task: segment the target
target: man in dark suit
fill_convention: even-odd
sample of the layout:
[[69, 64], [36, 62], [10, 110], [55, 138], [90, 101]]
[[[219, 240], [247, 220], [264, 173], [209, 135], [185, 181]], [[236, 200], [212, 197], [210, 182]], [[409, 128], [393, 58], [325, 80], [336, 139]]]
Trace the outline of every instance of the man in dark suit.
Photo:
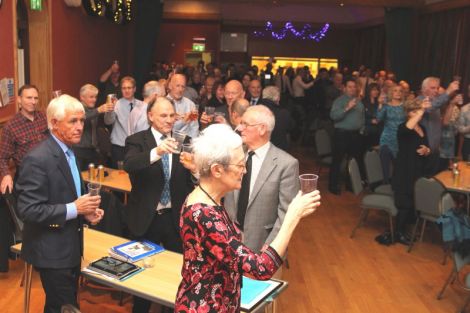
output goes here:
[[[136, 239], [147, 239], [158, 244], [162, 244], [167, 250], [182, 253], [182, 244], [179, 233], [179, 226], [180, 208], [193, 187], [190, 171], [183, 167], [179, 160], [179, 154], [176, 154], [176, 141], [170, 137], [176, 117], [174, 108], [168, 99], [159, 96], [154, 103], [149, 105], [147, 111], [151, 127], [147, 130], [139, 132], [126, 138], [124, 168], [129, 174], [132, 185], [128, 206], [128, 225], [132, 236]], [[134, 302], [133, 312], [148, 312], [151, 303], [147, 300], [135, 297]]]
[[67, 95], [63, 95], [50, 102], [47, 111], [48, 126], [51, 132], [44, 141], [26, 155], [21, 164], [18, 179], [15, 186], [18, 193], [18, 203], [17, 208], [19, 216], [24, 221], [23, 242], [21, 256], [26, 262], [31, 264], [39, 271], [41, 280], [46, 296], [44, 312], [60, 312], [62, 305], [71, 304], [78, 306], [77, 299], [78, 278], [80, 273], [80, 263], [83, 246], [82, 226], [85, 219], [93, 224], [98, 223], [103, 216], [103, 210], [99, 209], [100, 196], [83, 195], [84, 191], [77, 164], [71, 146], [79, 142], [83, 131], [85, 116], [82, 104], [76, 99]]
[[248, 85], [249, 96], [248, 101], [249, 99], [250, 105], [256, 105], [260, 102], [261, 98], [262, 87], [260, 81], [256, 79], [252, 79], [254, 80], [251, 80], [249, 86]]
[[280, 107], [280, 92], [278, 88], [274, 86], [268, 86], [263, 89], [262, 95], [263, 97], [259, 103], [265, 105], [273, 112], [275, 119], [275, 125], [271, 135], [270, 141], [277, 147], [285, 151], [287, 151], [289, 147], [289, 140], [288, 136], [291, 129], [292, 130], [294, 126], [290, 113], [287, 109]]

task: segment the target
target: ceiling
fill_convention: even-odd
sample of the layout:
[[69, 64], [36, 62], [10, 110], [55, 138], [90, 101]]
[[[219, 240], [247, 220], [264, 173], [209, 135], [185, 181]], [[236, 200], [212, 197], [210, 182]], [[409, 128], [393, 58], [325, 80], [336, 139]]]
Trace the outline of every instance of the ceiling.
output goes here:
[[164, 9], [166, 17], [179, 18], [202, 16], [219, 20], [226, 24], [233, 24], [256, 25], [263, 24], [267, 21], [278, 22], [288, 22], [330, 23], [340, 25], [356, 25], [383, 22], [385, 8], [398, 7], [423, 8], [425, 5], [448, 0], [198, 0], [165, 0]]

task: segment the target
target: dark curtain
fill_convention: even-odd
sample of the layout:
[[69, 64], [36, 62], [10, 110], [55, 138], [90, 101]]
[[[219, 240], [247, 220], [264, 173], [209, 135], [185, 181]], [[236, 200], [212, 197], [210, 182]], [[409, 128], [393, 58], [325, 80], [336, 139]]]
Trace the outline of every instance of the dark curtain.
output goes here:
[[356, 69], [361, 65], [365, 65], [366, 67], [370, 68], [374, 71], [376, 71], [384, 68], [385, 52], [385, 27], [386, 26], [382, 25], [372, 27], [359, 30], [357, 34], [357, 38], [355, 47], [354, 52], [354, 61], [353, 68]]
[[390, 69], [395, 73], [398, 80], [403, 80], [410, 81], [411, 60], [412, 32], [409, 30], [412, 29], [413, 10], [404, 8], [385, 9], [385, 21], [387, 53]]
[[156, 0], [139, 0], [134, 2], [136, 3], [136, 19], [134, 54], [134, 77], [136, 80], [137, 86], [136, 95], [140, 97], [143, 85], [147, 81], [154, 55], [155, 44], [157, 41], [163, 14], [163, 2]]
[[458, 75], [462, 77], [462, 89], [464, 92], [470, 81], [470, 7], [466, 7], [447, 11], [421, 15], [415, 22], [412, 47], [413, 55], [413, 59], [411, 80], [412, 84], [415, 88], [419, 88], [421, 81], [428, 76], [433, 76], [440, 77], [444, 87], [452, 80], [454, 75]]

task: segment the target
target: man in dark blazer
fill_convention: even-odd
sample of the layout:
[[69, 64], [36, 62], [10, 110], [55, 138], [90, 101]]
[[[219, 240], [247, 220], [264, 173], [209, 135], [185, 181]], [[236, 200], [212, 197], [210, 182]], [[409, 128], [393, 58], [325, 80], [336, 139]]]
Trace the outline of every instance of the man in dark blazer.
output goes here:
[[[128, 204], [128, 224], [132, 237], [139, 240], [146, 239], [162, 245], [168, 250], [182, 253], [182, 244], [179, 233], [179, 226], [180, 210], [187, 196], [193, 190], [193, 185], [190, 171], [183, 167], [176, 152], [176, 142], [170, 135], [176, 118], [176, 114], [173, 106], [168, 99], [159, 96], [154, 103], [149, 105], [147, 111], [151, 127], [147, 130], [136, 133], [126, 139], [124, 168], [129, 174], [132, 186]], [[147, 300], [135, 297], [134, 302], [133, 312], [148, 312], [151, 303]]]
[[82, 226], [85, 219], [95, 225], [103, 216], [103, 210], [99, 209], [100, 196], [94, 196], [84, 195], [84, 188], [71, 146], [79, 142], [82, 134], [85, 117], [82, 104], [76, 99], [67, 95], [63, 95], [58, 98], [52, 100], [47, 109], [47, 116], [50, 133], [45, 140], [27, 154], [23, 160], [21, 165], [18, 179], [15, 186], [18, 193], [18, 203], [17, 208], [19, 216], [24, 221], [23, 240], [21, 256], [28, 263], [32, 264], [39, 272], [42, 284], [46, 297], [44, 312], [60, 312], [62, 304], [72, 304], [78, 307], [77, 298], [78, 279], [80, 272], [80, 264], [83, 246]]

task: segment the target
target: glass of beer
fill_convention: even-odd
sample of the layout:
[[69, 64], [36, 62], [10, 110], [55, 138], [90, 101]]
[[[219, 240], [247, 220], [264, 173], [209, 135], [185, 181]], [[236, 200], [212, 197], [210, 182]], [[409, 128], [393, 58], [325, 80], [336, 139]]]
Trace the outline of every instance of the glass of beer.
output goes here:
[[191, 111], [190, 119], [193, 121], [196, 121], [198, 119], [199, 113], [199, 105], [194, 105], [194, 106]]

